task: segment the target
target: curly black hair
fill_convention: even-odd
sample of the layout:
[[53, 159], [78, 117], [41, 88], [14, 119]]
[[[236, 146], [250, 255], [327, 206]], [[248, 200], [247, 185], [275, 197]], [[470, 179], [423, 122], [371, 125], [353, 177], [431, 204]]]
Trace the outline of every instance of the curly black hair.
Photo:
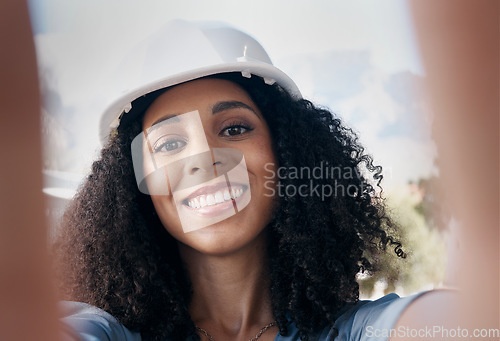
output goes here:
[[[374, 261], [367, 261], [366, 255], [382, 252], [390, 245], [399, 257], [405, 256], [397, 239], [397, 232], [386, 212], [380, 189], [381, 167], [373, 165], [371, 157], [365, 153], [355, 134], [327, 109], [321, 108], [304, 99], [294, 99], [278, 85], [266, 85], [260, 77], [244, 78], [237, 74], [224, 74], [211, 77], [231, 80], [246, 90], [267, 121], [272, 137], [276, 159], [281, 170], [279, 186], [284, 189], [305, 185], [320, 188], [328, 186], [336, 191], [326, 196], [312, 194], [307, 196], [291, 195], [288, 190], [281, 194], [271, 222], [268, 226], [270, 295], [273, 313], [282, 335], [287, 335], [289, 322], [294, 322], [302, 340], [307, 340], [318, 331], [333, 324], [345, 303], [359, 300], [359, 287], [355, 277], [359, 272], [373, 269]], [[111, 134], [108, 144], [102, 150], [100, 159], [93, 163], [91, 172], [64, 214], [61, 231], [54, 248], [59, 269], [63, 298], [92, 304], [110, 313], [128, 328], [140, 332], [144, 340], [185, 340], [188, 336], [198, 337], [188, 311], [191, 294], [190, 282], [179, 256], [176, 242], [161, 224], [150, 197], [139, 192], [135, 179], [130, 148], [133, 138], [142, 131], [141, 120], [137, 119]], [[292, 171], [300, 169], [326, 166], [343, 172], [335, 177], [307, 177], [293, 176]]]

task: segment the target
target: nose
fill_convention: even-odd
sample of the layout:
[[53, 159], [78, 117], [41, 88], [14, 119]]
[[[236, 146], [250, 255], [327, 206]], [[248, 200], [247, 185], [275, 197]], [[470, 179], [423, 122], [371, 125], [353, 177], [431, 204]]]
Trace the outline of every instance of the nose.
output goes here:
[[202, 183], [210, 181], [227, 173], [238, 166], [242, 160], [243, 155], [240, 150], [229, 148], [213, 148], [211, 150], [187, 157], [181, 160], [176, 161], [168, 166], [168, 171], [170, 182], [173, 186], [172, 190], [182, 189], [198, 185]]
[[214, 162], [212, 158], [212, 153], [210, 150], [189, 156], [174, 162], [168, 165], [167, 168], [170, 183], [172, 187], [172, 191], [179, 190], [195, 186], [213, 179], [216, 177]]
[[209, 172], [213, 171], [217, 174], [217, 167], [218, 167], [223, 164], [219, 161], [211, 162], [214, 160], [202, 160], [205, 158], [203, 157], [202, 156], [201, 160], [193, 160], [192, 164], [188, 165], [186, 165], [185, 169], [185, 173], [189, 174], [190, 175], [194, 175], [199, 172], [209, 173]]
[[204, 147], [194, 148], [199, 152], [195, 155], [189, 156], [184, 168], [184, 174], [189, 175], [205, 176], [201, 173], [208, 174], [212, 174], [216, 177], [222, 175], [221, 168], [225, 168], [224, 165], [227, 161], [227, 157], [222, 153], [215, 151], [222, 150], [219, 146], [217, 139], [209, 134], [204, 133], [204, 143], [199, 143]]
[[208, 174], [212, 174], [216, 177], [221, 175], [229, 170], [233, 168], [234, 164], [231, 157], [228, 158], [227, 151], [229, 149], [224, 149], [224, 152], [221, 152], [222, 149], [211, 149], [210, 152], [199, 154], [189, 158], [186, 163], [184, 170], [184, 174], [193, 175], [204, 176], [200, 173]]
[[183, 163], [182, 172], [184, 175], [197, 176], [203, 176], [203, 174], [214, 174], [214, 167], [215, 163], [212, 157], [212, 153], [210, 150], [205, 152], [189, 156], [179, 162]]

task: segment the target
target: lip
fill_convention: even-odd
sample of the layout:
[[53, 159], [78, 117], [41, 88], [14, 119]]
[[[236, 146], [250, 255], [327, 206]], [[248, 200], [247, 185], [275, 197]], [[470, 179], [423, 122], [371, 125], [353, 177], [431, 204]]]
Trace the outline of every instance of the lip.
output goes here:
[[[234, 210], [237, 204], [246, 193], [249, 187], [240, 183], [235, 183], [233, 182], [228, 185], [226, 182], [221, 182], [214, 185], [204, 186], [196, 190], [184, 199], [182, 201], [182, 206], [190, 212], [203, 216], [216, 216], [230, 209]], [[201, 207], [192, 207], [187, 203], [202, 197], [205, 199], [209, 194], [215, 199], [215, 195], [218, 191], [222, 193], [227, 190], [230, 194], [230, 199], [227, 201], [227, 192], [224, 197], [224, 201], [219, 203], [209, 204], [211, 205], [206, 204]], [[240, 195], [236, 195], [238, 190], [240, 191]]]
[[[214, 193], [220, 190], [224, 190], [228, 188], [228, 184], [224, 181], [213, 185], [204, 186], [199, 188], [187, 196], [183, 201], [183, 203], [188, 201], [198, 196], [203, 195]], [[232, 186], [244, 186], [244, 185], [237, 183], [231, 183]]]

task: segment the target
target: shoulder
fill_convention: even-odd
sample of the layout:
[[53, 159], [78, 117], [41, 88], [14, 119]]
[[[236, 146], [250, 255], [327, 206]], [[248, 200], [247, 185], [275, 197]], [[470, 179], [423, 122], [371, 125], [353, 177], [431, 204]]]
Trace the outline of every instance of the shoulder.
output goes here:
[[346, 310], [337, 320], [333, 327], [339, 331], [339, 337], [335, 340], [349, 340], [353, 339], [362, 341], [365, 340], [386, 340], [388, 331], [393, 328], [407, 306], [424, 293], [424, 292], [405, 297], [400, 297], [396, 294], [392, 293], [373, 301], [360, 301], [346, 308]]
[[85, 303], [69, 301], [63, 301], [58, 304], [61, 312], [61, 320], [63, 324], [63, 331], [65, 335], [65, 339], [84, 341], [141, 341], [140, 334], [129, 330], [111, 315], [103, 310]]
[[[313, 340], [319, 341], [330, 340], [334, 328], [339, 332], [335, 341], [360, 340], [358, 341], [373, 340], [386, 341], [391, 328], [393, 328], [406, 307], [425, 292], [402, 298], [395, 294], [390, 294], [376, 300], [370, 301], [366, 300], [346, 305], [332, 328], [328, 327], [321, 331]], [[96, 307], [81, 302], [63, 301], [60, 305], [64, 327], [67, 336], [73, 336], [72, 340], [85, 341], [141, 341], [140, 334], [129, 330], [110, 314]], [[274, 341], [299, 341], [297, 328], [292, 324], [289, 329], [289, 336], [278, 335]]]
[[[334, 324], [333, 328], [327, 327], [321, 331], [312, 339], [316, 341], [322, 341], [333, 340], [334, 329], [338, 331], [338, 335], [335, 339], [335, 341], [357, 340], [362, 341], [387, 340], [385, 333], [395, 326], [398, 319], [407, 306], [424, 293], [419, 293], [411, 296], [401, 298], [396, 294], [389, 294], [379, 299], [371, 301], [367, 300], [359, 301], [355, 303], [349, 304], [342, 310], [341, 314]], [[288, 337], [278, 336], [274, 341], [295, 341], [299, 340], [298, 331], [292, 323]]]

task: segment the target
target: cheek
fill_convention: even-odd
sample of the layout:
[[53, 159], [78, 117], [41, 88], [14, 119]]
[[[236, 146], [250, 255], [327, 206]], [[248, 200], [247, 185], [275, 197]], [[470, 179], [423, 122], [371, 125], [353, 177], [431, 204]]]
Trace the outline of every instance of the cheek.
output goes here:
[[163, 225], [166, 230], [174, 237], [179, 234], [183, 232], [182, 226], [178, 216], [174, 201], [172, 195], [161, 195], [163, 196], [152, 195], [151, 197], [155, 210]]
[[265, 201], [268, 201], [265, 199], [272, 199], [275, 195], [276, 178], [275, 177], [277, 167], [276, 163], [276, 159], [270, 138], [266, 137], [259, 140], [259, 143], [255, 144], [249, 153], [245, 153], [245, 158], [251, 178], [255, 181], [254, 185], [258, 195]]
[[248, 158], [252, 164], [259, 165], [262, 171], [265, 164], [274, 163], [276, 159], [274, 153], [272, 145], [272, 141], [268, 133], [267, 134], [257, 137], [255, 143], [250, 147], [248, 152], [245, 153], [245, 158]]
[[262, 143], [258, 145], [254, 159], [254, 162], [257, 167], [256, 171], [260, 176], [264, 176], [269, 179], [271, 173], [275, 172], [276, 168], [276, 158], [272, 146], [272, 142], [269, 137], [267, 139], [263, 139]]

